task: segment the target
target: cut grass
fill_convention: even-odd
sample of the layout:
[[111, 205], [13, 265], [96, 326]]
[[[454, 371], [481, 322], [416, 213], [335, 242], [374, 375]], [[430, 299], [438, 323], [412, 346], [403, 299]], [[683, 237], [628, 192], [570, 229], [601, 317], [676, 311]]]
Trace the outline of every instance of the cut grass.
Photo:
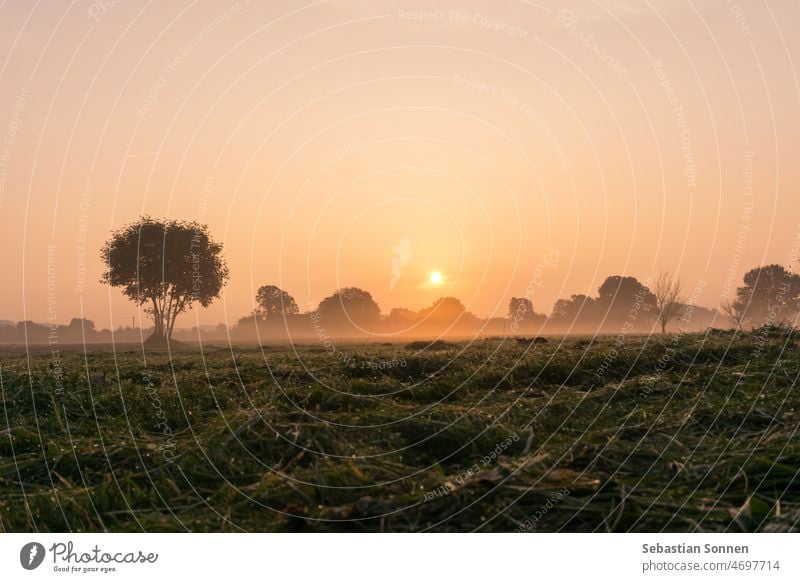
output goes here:
[[[619, 346], [613, 338], [556, 341], [533, 348], [513, 342], [450, 344], [439, 349], [385, 345], [358, 346], [353, 359], [342, 362], [339, 354], [312, 348], [204, 348], [204, 360], [198, 350], [148, 350], [146, 367], [139, 352], [109, 353], [62, 352], [59, 371], [49, 354], [2, 356], [2, 415], [0, 419], [0, 530], [8, 531], [517, 531], [792, 531], [800, 518], [800, 396], [795, 388], [800, 366], [792, 335], [770, 333], [694, 335], [672, 338], [629, 337]], [[568, 491], [553, 504], [555, 493]]]

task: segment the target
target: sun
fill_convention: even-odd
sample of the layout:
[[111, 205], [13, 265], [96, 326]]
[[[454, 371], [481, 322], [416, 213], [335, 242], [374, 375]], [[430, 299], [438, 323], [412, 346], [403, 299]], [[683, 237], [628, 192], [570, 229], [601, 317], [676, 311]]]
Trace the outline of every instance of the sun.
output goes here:
[[433, 285], [439, 285], [443, 282], [444, 278], [441, 272], [437, 271], [432, 271], [429, 275], [429, 282]]

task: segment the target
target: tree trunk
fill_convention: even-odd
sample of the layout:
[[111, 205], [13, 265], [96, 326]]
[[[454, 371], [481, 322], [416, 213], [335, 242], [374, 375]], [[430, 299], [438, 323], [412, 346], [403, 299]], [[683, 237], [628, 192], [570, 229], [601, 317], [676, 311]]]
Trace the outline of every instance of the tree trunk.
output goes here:
[[157, 301], [154, 296], [152, 299], [153, 310], [154, 330], [152, 337], [153, 340], [159, 343], [166, 339], [163, 312], [160, 308]]
[[156, 298], [152, 298], [152, 313], [154, 324], [154, 331], [153, 336], [159, 336], [161, 327], [160, 324], [160, 315], [157, 303], [155, 299]]

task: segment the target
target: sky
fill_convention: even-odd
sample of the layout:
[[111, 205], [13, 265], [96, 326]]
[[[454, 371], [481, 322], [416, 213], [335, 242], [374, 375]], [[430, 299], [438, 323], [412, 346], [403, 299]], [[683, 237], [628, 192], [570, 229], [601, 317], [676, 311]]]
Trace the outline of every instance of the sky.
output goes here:
[[790, 264], [800, 241], [800, 87], [796, 63], [800, 41], [792, 29], [800, 17], [800, 3], [787, 0], [432, 1], [338, 0], [253, 2], [76, 0], [73, 2], [0, 2], [0, 248], [4, 249], [0, 319], [68, 322], [73, 316], [94, 319], [99, 327], [127, 325], [142, 313], [117, 290], [102, 285], [99, 251], [111, 232], [143, 215], [205, 222], [223, 245], [232, 276], [220, 300], [181, 317], [178, 327], [234, 321], [252, 310], [256, 288], [278, 284], [306, 310], [342, 286], [358, 286], [371, 292], [385, 313], [396, 307], [419, 309], [446, 295], [456, 296], [477, 316], [505, 315], [511, 296], [532, 298], [536, 311], [548, 313], [556, 299], [578, 293], [594, 294], [607, 275], [626, 274], [647, 281], [663, 269], [680, 274], [685, 289], [699, 304], [714, 307], [733, 293], [746, 270], [765, 263]]

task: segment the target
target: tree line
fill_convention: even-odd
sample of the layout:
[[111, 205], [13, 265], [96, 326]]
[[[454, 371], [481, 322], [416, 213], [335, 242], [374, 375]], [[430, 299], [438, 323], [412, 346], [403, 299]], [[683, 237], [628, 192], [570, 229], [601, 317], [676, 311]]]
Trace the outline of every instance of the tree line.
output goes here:
[[[800, 312], [800, 276], [780, 265], [772, 264], [748, 270], [732, 298], [723, 300], [718, 310], [701, 307], [685, 296], [680, 278], [663, 272], [653, 281], [642, 282], [631, 276], [611, 275], [599, 286], [596, 296], [577, 294], [556, 301], [549, 316], [535, 312], [531, 297], [514, 297], [509, 301], [507, 317], [483, 319], [469, 312], [457, 297], [443, 297], [419, 311], [395, 307], [386, 316], [368, 291], [354, 287], [341, 288], [322, 300], [314, 310], [302, 313], [295, 299], [286, 291], [268, 283], [257, 290], [253, 312], [237, 321], [230, 330], [223, 325], [205, 331], [234, 332], [232, 337], [283, 335], [313, 336], [390, 334], [423, 335], [444, 333], [470, 335], [475, 333], [513, 335], [537, 333], [580, 333], [615, 332], [622, 326], [634, 332], [668, 331], [670, 324], [681, 330], [698, 329], [726, 323], [736, 330], [764, 325], [788, 325], [793, 327]], [[100, 252], [106, 269], [100, 281], [118, 289], [147, 313], [154, 322], [147, 341], [162, 344], [174, 335], [177, 317], [195, 304], [205, 307], [217, 299], [230, 276], [221, 245], [213, 239], [207, 226], [196, 222], [161, 220], [145, 216], [113, 233]], [[63, 341], [96, 341], [110, 332], [96, 329], [91, 321], [74, 319], [68, 326], [48, 326], [25, 322], [0, 324], [0, 343], [19, 341], [21, 335], [29, 341], [36, 341], [55, 333]]]

